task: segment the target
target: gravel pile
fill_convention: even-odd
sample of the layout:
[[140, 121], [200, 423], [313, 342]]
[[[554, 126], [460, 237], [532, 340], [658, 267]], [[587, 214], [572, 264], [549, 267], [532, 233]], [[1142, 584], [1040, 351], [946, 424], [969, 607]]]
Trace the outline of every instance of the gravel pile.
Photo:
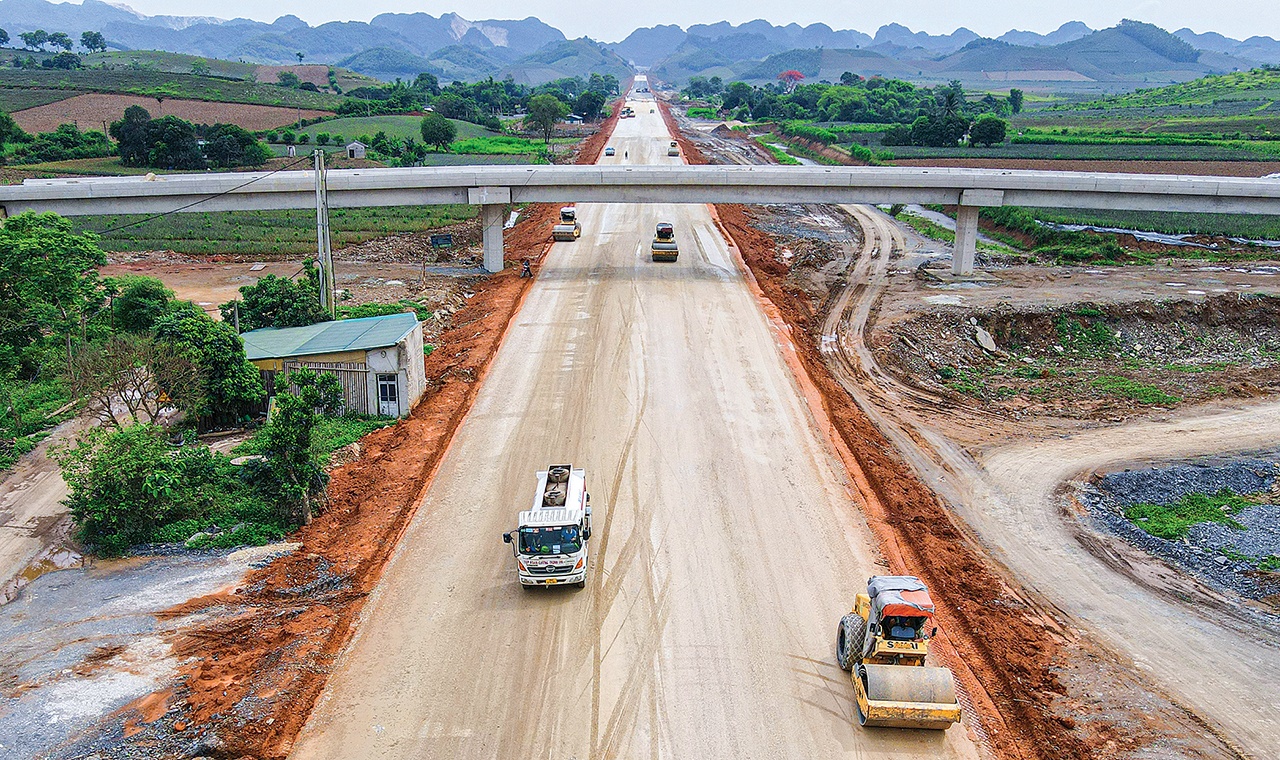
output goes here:
[[1231, 591], [1257, 601], [1280, 593], [1280, 573], [1260, 573], [1253, 562], [1233, 558], [1241, 555], [1257, 558], [1280, 555], [1280, 499], [1245, 509], [1232, 516], [1245, 530], [1217, 523], [1204, 523], [1193, 526], [1184, 540], [1166, 540], [1146, 533], [1122, 515], [1125, 507], [1140, 503], [1170, 504], [1191, 493], [1215, 494], [1224, 488], [1242, 495], [1274, 490], [1280, 470], [1280, 459], [1246, 459], [1214, 464], [1182, 464], [1167, 467], [1111, 473], [1079, 487], [1078, 498], [1088, 511], [1094, 528], [1121, 538], [1131, 544], [1186, 571], [1211, 586]]

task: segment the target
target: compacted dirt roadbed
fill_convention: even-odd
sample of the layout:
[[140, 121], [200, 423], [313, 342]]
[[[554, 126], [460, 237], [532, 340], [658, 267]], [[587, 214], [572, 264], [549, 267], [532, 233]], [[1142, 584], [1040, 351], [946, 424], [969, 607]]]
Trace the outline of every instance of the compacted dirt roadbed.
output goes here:
[[[977, 758], [963, 725], [944, 732], [858, 729], [854, 723], [851, 686], [831, 655], [835, 623], [877, 567], [877, 556], [839, 461], [828, 450], [780, 353], [777, 336], [739, 273], [708, 210], [702, 206], [580, 205], [583, 238], [554, 247], [514, 322], [469, 414], [369, 603], [353, 644], [340, 659], [294, 750], [293, 758], [406, 757]], [[586, 589], [519, 590], [509, 548], [499, 540], [528, 500], [535, 470], [553, 461], [586, 467], [595, 513], [593, 568]], [[619, 163], [666, 163], [667, 130], [645, 103], [636, 118], [619, 122], [613, 141]], [[649, 239], [658, 220], [674, 222], [682, 254], [674, 265], [649, 261]]]

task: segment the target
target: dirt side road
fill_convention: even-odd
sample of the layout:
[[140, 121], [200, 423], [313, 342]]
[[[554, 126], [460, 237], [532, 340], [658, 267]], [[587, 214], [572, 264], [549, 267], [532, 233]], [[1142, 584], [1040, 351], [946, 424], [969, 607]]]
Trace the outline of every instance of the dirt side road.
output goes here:
[[[340, 660], [292, 755], [296, 758], [406, 757], [975, 758], [978, 754], [961, 725], [944, 733], [859, 729], [853, 724], [851, 688], [831, 652], [834, 625], [878, 563], [839, 462], [821, 442], [769, 324], [735, 267], [707, 209], [701, 206], [582, 205], [583, 240], [555, 246], [508, 334], [472, 409], [367, 606], [356, 637]], [[519, 590], [509, 548], [499, 540], [529, 497], [534, 471], [554, 461], [586, 466], [595, 509], [594, 568], [586, 590]], [[613, 139], [618, 163], [666, 163], [664, 123], [643, 104], [636, 119], [620, 121]], [[674, 221], [682, 253], [676, 264], [654, 264], [647, 254], [653, 224]]]

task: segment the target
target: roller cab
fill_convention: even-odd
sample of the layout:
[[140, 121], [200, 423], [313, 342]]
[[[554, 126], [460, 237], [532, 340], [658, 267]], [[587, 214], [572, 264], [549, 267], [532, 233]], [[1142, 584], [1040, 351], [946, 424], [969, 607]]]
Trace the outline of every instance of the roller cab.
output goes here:
[[841, 619], [837, 632], [836, 653], [840, 666], [851, 673], [859, 725], [942, 730], [959, 721], [962, 715], [949, 669], [926, 666], [930, 639], [936, 631], [933, 622], [935, 608], [923, 583], [913, 576], [874, 576], [868, 580], [868, 593], [857, 595], [853, 609]]

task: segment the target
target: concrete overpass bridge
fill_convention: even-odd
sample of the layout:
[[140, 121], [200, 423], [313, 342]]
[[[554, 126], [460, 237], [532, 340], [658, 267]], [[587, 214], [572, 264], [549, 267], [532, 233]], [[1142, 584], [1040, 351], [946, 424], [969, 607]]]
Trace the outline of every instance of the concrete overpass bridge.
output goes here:
[[912, 167], [646, 166], [515, 166], [441, 167], [329, 170], [321, 184], [318, 172], [299, 171], [27, 180], [22, 185], [0, 186], [0, 208], [7, 216], [27, 211], [52, 211], [64, 215], [125, 214], [313, 208], [325, 194], [329, 208], [447, 204], [481, 205], [485, 268], [494, 273], [502, 268], [502, 226], [506, 204], [531, 202], [668, 203], [731, 203], [754, 204], [797, 203], [916, 203], [958, 205], [953, 273], [963, 275], [973, 271], [979, 208], [1006, 205], [1092, 209], [1269, 214], [1280, 215], [1280, 180], [1204, 176], [1119, 174]]

